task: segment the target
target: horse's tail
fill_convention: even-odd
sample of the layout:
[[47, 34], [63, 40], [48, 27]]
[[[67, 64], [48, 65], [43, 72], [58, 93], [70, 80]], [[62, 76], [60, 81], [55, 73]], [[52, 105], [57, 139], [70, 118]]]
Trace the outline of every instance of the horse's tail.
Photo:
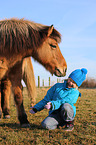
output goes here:
[[31, 105], [33, 106], [35, 104], [35, 100], [37, 96], [36, 88], [35, 79], [33, 67], [31, 59], [31, 57], [27, 57], [29, 58], [25, 58], [23, 61], [22, 67], [22, 71], [23, 79], [26, 85], [28, 92], [28, 94], [31, 100]]

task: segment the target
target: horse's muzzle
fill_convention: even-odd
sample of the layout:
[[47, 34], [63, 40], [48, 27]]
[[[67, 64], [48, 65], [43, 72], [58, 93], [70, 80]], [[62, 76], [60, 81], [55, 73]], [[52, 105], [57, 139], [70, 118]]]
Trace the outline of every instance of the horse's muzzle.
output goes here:
[[68, 68], [63, 68], [65, 69], [61, 70], [57, 68], [55, 68], [54, 76], [55, 75], [59, 77], [64, 77], [66, 75], [67, 69]]

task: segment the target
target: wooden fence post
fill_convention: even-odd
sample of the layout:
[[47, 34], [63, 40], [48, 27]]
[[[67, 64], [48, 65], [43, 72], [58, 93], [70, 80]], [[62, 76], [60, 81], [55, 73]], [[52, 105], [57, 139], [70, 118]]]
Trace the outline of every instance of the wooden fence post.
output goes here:
[[50, 76], [49, 78], [49, 88], [50, 86]]
[[44, 88], [44, 78], [43, 80], [43, 84], [42, 84]]
[[38, 76], [38, 89], [40, 86], [40, 76]]

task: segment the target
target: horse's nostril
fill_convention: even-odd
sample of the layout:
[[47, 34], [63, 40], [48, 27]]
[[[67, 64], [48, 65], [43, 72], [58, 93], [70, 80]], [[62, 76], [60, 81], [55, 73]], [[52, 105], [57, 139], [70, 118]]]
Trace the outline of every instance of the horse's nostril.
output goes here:
[[67, 68], [66, 67], [65, 72], [67, 72]]

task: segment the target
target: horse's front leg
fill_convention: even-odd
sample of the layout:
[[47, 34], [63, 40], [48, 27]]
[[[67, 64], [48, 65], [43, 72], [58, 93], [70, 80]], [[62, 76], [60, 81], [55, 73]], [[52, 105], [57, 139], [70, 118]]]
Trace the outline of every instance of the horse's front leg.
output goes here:
[[19, 86], [15, 86], [17, 87], [13, 87], [14, 94], [14, 98], [16, 105], [18, 113], [18, 118], [20, 122], [22, 128], [23, 127], [29, 127], [30, 125], [29, 126], [29, 121], [27, 120], [27, 116], [24, 109], [23, 102], [22, 90], [21, 89]]
[[10, 81], [6, 78], [7, 79], [3, 79], [1, 82], [1, 102], [2, 110], [4, 118], [10, 119], [8, 118], [10, 118], [10, 114], [8, 113], [10, 113], [9, 100], [10, 95], [11, 91], [11, 85]]
[[17, 64], [10, 70], [10, 71], [8, 75], [11, 82], [14, 95], [14, 99], [16, 104], [18, 114], [18, 118], [22, 127], [29, 127], [29, 123], [27, 119], [27, 116], [24, 109], [23, 103], [22, 88], [21, 90], [22, 86], [21, 84], [22, 74], [22, 62], [21, 62]]

